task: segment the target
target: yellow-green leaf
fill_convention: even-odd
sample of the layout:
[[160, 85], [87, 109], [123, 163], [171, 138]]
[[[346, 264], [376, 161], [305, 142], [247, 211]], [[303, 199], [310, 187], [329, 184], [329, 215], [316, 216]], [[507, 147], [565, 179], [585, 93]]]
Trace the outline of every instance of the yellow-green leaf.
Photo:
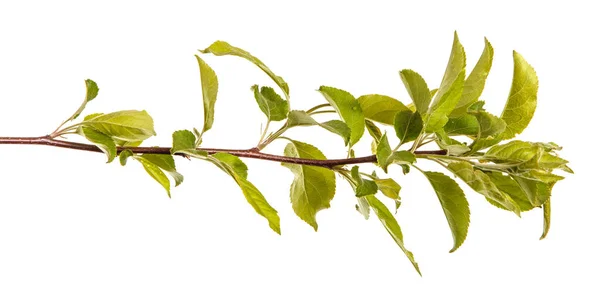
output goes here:
[[387, 137], [387, 133], [381, 137], [381, 138], [378, 143], [376, 151], [377, 162], [380, 167], [387, 173], [387, 167], [389, 166], [390, 162], [390, 156], [391, 156], [393, 152], [389, 144], [388, 138]]
[[464, 114], [471, 105], [478, 100], [481, 95], [485, 85], [487, 77], [492, 66], [492, 63], [494, 52], [493, 48], [486, 37], [484, 40], [485, 44], [484, 49], [477, 63], [465, 81], [462, 95], [454, 110], [452, 111], [451, 116], [458, 116]]
[[[318, 227], [316, 219], [317, 212], [330, 207], [330, 201], [334, 198], [336, 184], [334, 172], [328, 169], [320, 167], [295, 164], [283, 163], [283, 166], [291, 170], [294, 175], [294, 179], [292, 183], [290, 196], [293, 209], [296, 215], [313, 227], [316, 232]], [[317, 148], [309, 144], [303, 143], [298, 141], [290, 140], [290, 142], [285, 148], [284, 155], [290, 157], [313, 159], [322, 160], [326, 158]]]
[[288, 102], [280, 97], [272, 88], [268, 87], [263, 87], [259, 88], [256, 84], [251, 89], [253, 90], [254, 96], [258, 104], [260, 109], [267, 117], [268, 121], [280, 121], [286, 118], [289, 110], [289, 106]]
[[454, 241], [454, 245], [450, 252], [453, 252], [459, 248], [466, 238], [470, 221], [470, 213], [469, 206], [463, 191], [453, 179], [441, 173], [437, 172], [425, 171], [427, 172], [423, 172], [431, 184], [439, 200], [447, 220], [453, 236]]
[[369, 195], [365, 197], [365, 198], [372, 209], [379, 219], [382, 224], [393, 239], [396, 243], [401, 249], [412, 264], [416, 271], [421, 275], [421, 273], [418, 265], [414, 258], [413, 253], [408, 250], [404, 245], [403, 236], [400, 226], [395, 218], [386, 206], [373, 195]]
[[180, 153], [189, 156], [203, 159], [207, 157], [207, 152], [196, 149], [197, 144], [199, 143], [196, 138], [200, 137], [200, 134], [195, 134], [188, 130], [178, 130], [173, 133], [173, 144], [171, 150], [171, 154], [175, 154]]
[[87, 103], [95, 99], [99, 91], [99, 89], [97, 85], [93, 80], [87, 79], [85, 80], [86, 90], [86, 94], [85, 98], [83, 102], [74, 114], [68, 119], [63, 123], [65, 123], [72, 120], [77, 118], [83, 111], [86, 107]]
[[124, 150], [119, 153], [119, 160], [121, 165], [124, 166], [125, 166], [128, 158], [134, 155], [132, 151], [128, 149]]
[[448, 151], [448, 155], [453, 156], [459, 156], [465, 153], [470, 151], [469, 147], [457, 140], [450, 138], [443, 129], [436, 132], [437, 137], [436, 142], [440, 148]]
[[360, 174], [358, 166], [353, 166], [351, 170], [351, 177], [353, 178], [356, 183], [355, 191], [356, 193], [356, 197], [363, 197], [369, 195], [375, 194], [377, 192], [378, 188], [377, 184], [373, 181], [371, 180], [363, 179]]
[[484, 111], [477, 112], [473, 112], [469, 114], [476, 118], [479, 125], [479, 133], [478, 137], [483, 139], [495, 137], [504, 132], [506, 128], [506, 124], [504, 120], [491, 114]]
[[540, 240], [545, 238], [547, 235], [549, 231], [551, 223], [551, 202], [550, 197], [543, 205], [543, 232], [540, 238]]
[[139, 141], [144, 140], [156, 134], [154, 130], [153, 121], [149, 114], [145, 110], [141, 111], [133, 110], [127, 110], [104, 114], [100, 114], [81, 123], [84, 126], [90, 127], [116, 140], [129, 141]]
[[377, 125], [376, 124], [369, 120], [365, 120], [365, 126], [367, 129], [367, 130], [374, 140], [378, 143], [382, 136], [381, 130], [377, 127]]
[[424, 114], [427, 112], [432, 98], [432, 96], [424, 79], [417, 73], [409, 69], [405, 69], [400, 71], [400, 75], [401, 79], [405, 86], [412, 100], [417, 112]]
[[290, 128], [297, 126], [309, 126], [316, 125], [333, 133], [338, 135], [343, 138], [345, 146], [350, 140], [351, 132], [349, 127], [343, 122], [339, 120], [332, 120], [320, 123], [313, 119], [309, 114], [304, 111], [293, 110], [288, 113], [287, 127]]
[[465, 74], [466, 58], [464, 49], [458, 38], [458, 36], [455, 32], [453, 46], [443, 79], [434, 99], [433, 100], [428, 111], [429, 117], [426, 122], [427, 126], [426, 127], [428, 132], [434, 132], [442, 128], [448, 120], [448, 116], [455, 108], [462, 95], [465, 78]]
[[534, 206], [541, 206], [550, 198], [551, 192], [552, 187], [554, 182], [550, 184], [538, 179], [533, 176], [525, 174], [512, 174], [511, 176], [519, 185], [525, 193], [530, 203]]
[[[533, 207], [526, 194], [515, 180], [514, 181], [511, 177], [498, 172], [486, 172], [486, 174], [498, 189], [507, 195], [518, 204], [520, 211], [522, 212], [531, 210]], [[498, 207], [503, 209], [508, 210], [508, 209], [494, 201], [488, 198], [487, 200], [492, 204]]]
[[195, 149], [196, 136], [192, 132], [188, 130], [179, 130], [172, 133], [173, 141], [171, 151], [172, 155], [183, 150]]
[[177, 186], [183, 182], [183, 175], [177, 172], [174, 160], [172, 155], [160, 154], [143, 154], [137, 158], [139, 159], [143, 159], [157, 166], [164, 171], [171, 175], [175, 182], [175, 186]]
[[117, 151], [116, 150], [116, 146], [114, 141], [108, 136], [98, 131], [91, 128], [86, 127], [82, 127], [81, 133], [86, 139], [94, 144], [106, 154], [108, 159], [107, 163], [112, 162], [116, 156]]
[[473, 168], [473, 166], [467, 162], [461, 161], [449, 163], [448, 165], [448, 169], [461, 179], [475, 191], [492, 200], [501, 205], [508, 210], [515, 212], [515, 214], [520, 215], [520, 209], [518, 204], [507, 194], [498, 189], [489, 177], [489, 176], [479, 170]]
[[[270, 228], [278, 234], [281, 234], [280, 223], [280, 218], [277, 212], [267, 201], [260, 191], [249, 181], [245, 177], [240, 175], [241, 170], [239, 169], [242, 167], [238, 164], [233, 167], [228, 162], [224, 162], [211, 155], [206, 158], [209, 161], [231, 176], [239, 186], [247, 201], [259, 215], [263, 216], [268, 221]], [[235, 163], [243, 162], [240, 160], [238, 162], [236, 159]], [[223, 159], [227, 159], [222, 155]]]
[[388, 96], [381, 95], [375, 94], [369, 95], [364, 95], [358, 98], [358, 101], [362, 109], [365, 118], [374, 121], [379, 122], [384, 124], [393, 125], [395, 115], [401, 111], [410, 111], [404, 104], [397, 100]]
[[514, 64], [514, 73], [510, 93], [501, 117], [506, 123], [506, 130], [500, 135], [500, 139], [506, 140], [511, 138], [520, 133], [526, 128], [533, 116], [536, 108], [537, 102], [538, 79], [535, 71], [517, 51], [513, 52]]
[[170, 191], [170, 182], [168, 178], [165, 174], [158, 166], [144, 158], [134, 158], [137, 160], [142, 164], [146, 172], [166, 190], [170, 199], [171, 196]]
[[349, 143], [350, 147], [359, 141], [364, 132], [365, 124], [365, 118], [360, 105], [356, 99], [349, 93], [345, 91], [331, 87], [321, 86], [319, 90], [325, 98], [338, 113], [342, 119], [351, 130], [350, 141]]
[[214, 108], [217, 97], [218, 89], [218, 79], [213, 69], [196, 54], [196, 58], [198, 62], [200, 71], [200, 76], [202, 91], [203, 98], [204, 116], [204, 122], [203, 129], [202, 133], [207, 131], [212, 128], [214, 120]]
[[216, 153], [211, 156], [226, 164], [239, 176], [245, 179], [247, 179], [248, 171], [248, 169], [246, 165], [239, 157], [226, 153]]
[[207, 48], [203, 50], [200, 50], [200, 52], [205, 53], [211, 53], [217, 56], [228, 55], [232, 55], [240, 57], [245, 59], [251, 62], [257, 66], [271, 78], [281, 89], [284, 93], [289, 104], [289, 89], [288, 84], [284, 81], [282, 77], [278, 76], [271, 71], [262, 61], [252, 55], [248, 52], [240, 48], [233, 46], [228, 43], [224, 41], [216, 41]]
[[387, 197], [394, 200], [400, 200], [400, 198], [399, 193], [401, 189], [401, 186], [395, 181], [392, 179], [389, 178], [385, 179], [373, 179], [376, 184], [379, 190], [380, 191]]

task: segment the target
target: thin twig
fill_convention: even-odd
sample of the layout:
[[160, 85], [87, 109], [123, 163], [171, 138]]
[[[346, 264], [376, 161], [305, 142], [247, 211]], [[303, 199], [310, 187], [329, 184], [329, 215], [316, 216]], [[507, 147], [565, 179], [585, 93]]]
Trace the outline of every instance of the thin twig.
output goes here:
[[[323, 160], [300, 158], [291, 157], [276, 155], [260, 152], [256, 148], [248, 149], [231, 149], [209, 148], [198, 148], [198, 150], [202, 150], [212, 154], [220, 152], [227, 153], [244, 158], [249, 158], [303, 165], [309, 165], [330, 168], [337, 166], [365, 163], [373, 163], [377, 162], [376, 155], [371, 155], [362, 157], [339, 159], [329, 159]], [[48, 135], [39, 137], [0, 137], [0, 144], [37, 145], [41, 145], [65, 148], [69, 149], [93, 152], [103, 153], [99, 148], [94, 145], [54, 139]], [[131, 150], [133, 153], [144, 154], [171, 154], [171, 147], [117, 147], [117, 153], [127, 149]], [[444, 150], [431, 150], [429, 151], [416, 151], [415, 154], [436, 155], [444, 155], [448, 152]]]

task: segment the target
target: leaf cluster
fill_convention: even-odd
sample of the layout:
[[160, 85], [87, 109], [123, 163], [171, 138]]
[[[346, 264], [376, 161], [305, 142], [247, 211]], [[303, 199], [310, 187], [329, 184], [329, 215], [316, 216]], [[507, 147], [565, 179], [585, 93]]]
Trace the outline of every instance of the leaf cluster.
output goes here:
[[[282, 77], [275, 74], [259, 59], [243, 49], [219, 40], [200, 52], [217, 56], [237, 56], [254, 64], [272, 79], [277, 88], [255, 84], [250, 90], [259, 110], [264, 113], [266, 125], [253, 152], [259, 152], [275, 140], [287, 142], [282, 156], [322, 161], [328, 159], [318, 148], [303, 141], [287, 138], [285, 133], [297, 126], [319, 127], [340, 137], [351, 161], [355, 154], [353, 147], [369, 133], [376, 162], [382, 172], [364, 173], [358, 165], [325, 166], [282, 163], [294, 176], [290, 189], [290, 202], [296, 215], [317, 231], [317, 212], [329, 208], [336, 193], [336, 173], [354, 189], [357, 210], [366, 220], [373, 213], [420, 274], [419, 268], [412, 253], [405, 246], [401, 228], [394, 215], [381, 199], [393, 201], [396, 212], [401, 204], [401, 185], [391, 177], [379, 177], [391, 166], [399, 166], [405, 175], [415, 171], [424, 175], [431, 185], [450, 228], [453, 240], [452, 252], [458, 249], [466, 239], [470, 222], [469, 202], [457, 180], [481, 195], [495, 207], [518, 214], [537, 208], [543, 208], [544, 224], [542, 239], [548, 232], [550, 221], [550, 202], [554, 185], [563, 178], [555, 170], [572, 173], [565, 160], [557, 156], [561, 146], [551, 143], [511, 140], [527, 127], [536, 109], [538, 81], [535, 71], [519, 53], [513, 51], [514, 69], [512, 84], [504, 110], [498, 116], [486, 111], [484, 102], [480, 99], [492, 64], [494, 50], [486, 38], [483, 51], [473, 69], [467, 73], [465, 50], [455, 34], [448, 62], [438, 87], [433, 90], [417, 72], [407, 69], [399, 71], [399, 79], [404, 85], [411, 102], [380, 94], [368, 94], [357, 98], [348, 91], [323, 85], [317, 89], [325, 102], [306, 110], [291, 109], [290, 88]], [[147, 173], [165, 189], [170, 197], [171, 178], [177, 187], [183, 180], [183, 176], [177, 172], [173, 154], [210, 162], [232, 178], [252, 208], [265, 219], [272, 230], [281, 234], [280, 217], [264, 196], [248, 179], [248, 168], [240, 158], [225, 152], [210, 154], [200, 148], [204, 133], [212, 128], [219, 83], [215, 72], [200, 55], [196, 55], [200, 73], [204, 116], [202, 129], [174, 131], [171, 155], [161, 154], [135, 153], [131, 150], [155, 134], [152, 119], [146, 111], [128, 110], [109, 113], [93, 113], [76, 122], [88, 103], [96, 98], [99, 90], [95, 82], [86, 79], [87, 92], [83, 104], [50, 136], [54, 138], [72, 134], [81, 135], [104, 152], [109, 163], [118, 156], [122, 166], [131, 158], [139, 162]], [[445, 172], [424, 171], [417, 163], [430, 161], [439, 164]], [[437, 147], [437, 151], [419, 151], [423, 147]], [[281, 124], [278, 130], [269, 130], [271, 123]], [[327, 121], [319, 121], [318, 114], [328, 116]]]

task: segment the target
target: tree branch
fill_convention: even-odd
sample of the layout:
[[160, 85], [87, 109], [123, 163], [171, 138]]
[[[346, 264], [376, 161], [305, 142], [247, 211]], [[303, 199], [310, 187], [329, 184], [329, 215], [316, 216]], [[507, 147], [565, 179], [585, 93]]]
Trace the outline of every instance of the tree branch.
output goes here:
[[[231, 154], [240, 157], [257, 159], [303, 165], [309, 165], [330, 168], [337, 166], [364, 163], [377, 163], [376, 155], [371, 155], [362, 157], [339, 159], [330, 159], [322, 160], [299, 158], [276, 155], [260, 152], [257, 148], [247, 149], [231, 149], [209, 148], [197, 148], [212, 154], [221, 152]], [[54, 139], [48, 135], [39, 137], [0, 137], [0, 144], [37, 145], [42, 145], [65, 148], [76, 150], [103, 153], [99, 148], [94, 145]], [[117, 152], [119, 153], [124, 150], [128, 149], [135, 153], [164, 154], [170, 154], [171, 147], [117, 147]], [[429, 151], [424, 150], [420, 151], [415, 151], [415, 154], [442, 155], [446, 155], [447, 150], [431, 150]], [[175, 154], [182, 156], [184, 154]]]

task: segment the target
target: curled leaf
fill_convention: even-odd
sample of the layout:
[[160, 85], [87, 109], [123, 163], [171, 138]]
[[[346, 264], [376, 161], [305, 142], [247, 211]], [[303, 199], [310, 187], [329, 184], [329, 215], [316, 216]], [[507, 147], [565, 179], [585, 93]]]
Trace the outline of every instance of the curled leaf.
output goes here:
[[214, 121], [214, 108], [217, 97], [218, 87], [218, 79], [213, 69], [196, 54], [196, 58], [198, 62], [200, 71], [200, 76], [202, 91], [203, 98], [204, 118], [204, 123], [202, 133], [203, 133], [211, 129]]
[[81, 134], [89, 141], [95, 144], [99, 148], [107, 155], [108, 159], [107, 163], [112, 162], [116, 156], [116, 146], [114, 141], [108, 136], [98, 131], [91, 128], [85, 127], [81, 127]]
[[253, 63], [266, 73], [282, 90], [286, 96], [287, 100], [289, 104], [289, 89], [288, 84], [284, 81], [282, 77], [276, 75], [260, 60], [252, 55], [248, 52], [240, 48], [233, 46], [228, 43], [224, 41], [216, 41], [207, 48], [203, 50], [200, 50], [200, 52], [205, 53], [211, 53], [218, 56], [227, 55], [232, 55], [240, 57], [245, 59]]

